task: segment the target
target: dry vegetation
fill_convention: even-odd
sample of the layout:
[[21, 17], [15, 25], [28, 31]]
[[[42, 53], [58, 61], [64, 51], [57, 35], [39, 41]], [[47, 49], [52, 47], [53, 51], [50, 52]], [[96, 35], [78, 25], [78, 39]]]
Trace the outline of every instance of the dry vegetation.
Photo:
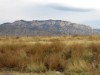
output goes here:
[[[100, 73], [100, 36], [63, 36], [57, 37], [57, 36], [55, 37], [0, 37], [0, 71], [15, 71], [27, 73], [45, 73], [53, 71], [60, 72], [66, 75], [81, 75], [79, 74], [86, 75], [99, 75]], [[52, 75], [54, 74], [49, 74]], [[48, 75], [47, 73], [46, 75]]]

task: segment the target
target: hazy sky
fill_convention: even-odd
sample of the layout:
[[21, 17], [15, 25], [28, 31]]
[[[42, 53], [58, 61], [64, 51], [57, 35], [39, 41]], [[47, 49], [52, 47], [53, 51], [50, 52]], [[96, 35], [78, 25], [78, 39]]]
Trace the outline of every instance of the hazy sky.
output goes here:
[[48, 20], [46, 19], [61, 20], [70, 21], [72, 22], [84, 24], [89, 25], [94, 28], [100, 28], [100, 0], [0, 0], [0, 23], [8, 22], [12, 22], [16, 20], [20, 20], [21, 19], [30, 21], [31, 20]]

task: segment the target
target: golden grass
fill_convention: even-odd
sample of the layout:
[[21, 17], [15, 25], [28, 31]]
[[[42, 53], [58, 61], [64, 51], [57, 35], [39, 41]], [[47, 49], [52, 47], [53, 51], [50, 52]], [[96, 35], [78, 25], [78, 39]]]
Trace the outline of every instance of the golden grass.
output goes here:
[[62, 36], [56, 37], [58, 36], [52, 37], [45, 37], [40, 36], [36, 37], [0, 37], [0, 70], [12, 70], [26, 72], [40, 72], [55, 71], [66, 72], [64, 73], [70, 72], [77, 73], [90, 72], [94, 70], [100, 70], [100, 36]]

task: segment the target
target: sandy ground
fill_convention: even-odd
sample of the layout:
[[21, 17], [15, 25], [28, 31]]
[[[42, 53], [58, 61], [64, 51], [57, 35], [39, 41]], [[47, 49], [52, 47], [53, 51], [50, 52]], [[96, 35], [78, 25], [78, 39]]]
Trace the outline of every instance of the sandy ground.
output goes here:
[[0, 72], [0, 75], [100, 75], [100, 70], [99, 72], [87, 73], [83, 73], [79, 74], [75, 73], [65, 74], [59, 72], [51, 71], [50, 72], [42, 73], [26, 73], [14, 72]]
[[64, 74], [57, 72], [53, 72], [41, 73], [25, 73], [13, 72], [0, 72], [0, 75], [64, 75]]

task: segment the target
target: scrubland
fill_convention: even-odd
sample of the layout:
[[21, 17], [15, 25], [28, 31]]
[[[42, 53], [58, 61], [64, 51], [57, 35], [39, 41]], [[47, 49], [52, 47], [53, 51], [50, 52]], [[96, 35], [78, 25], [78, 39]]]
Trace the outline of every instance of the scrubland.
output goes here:
[[[16, 75], [20, 73], [24, 73], [27, 75], [99, 75], [100, 73], [100, 36], [53, 36], [49, 36], [41, 37], [43, 36], [38, 36], [36, 37], [0, 37], [0, 69], [1, 75], [3, 75], [4, 72], [20, 72], [15, 74]], [[30, 73], [32, 74], [29, 74]]]

